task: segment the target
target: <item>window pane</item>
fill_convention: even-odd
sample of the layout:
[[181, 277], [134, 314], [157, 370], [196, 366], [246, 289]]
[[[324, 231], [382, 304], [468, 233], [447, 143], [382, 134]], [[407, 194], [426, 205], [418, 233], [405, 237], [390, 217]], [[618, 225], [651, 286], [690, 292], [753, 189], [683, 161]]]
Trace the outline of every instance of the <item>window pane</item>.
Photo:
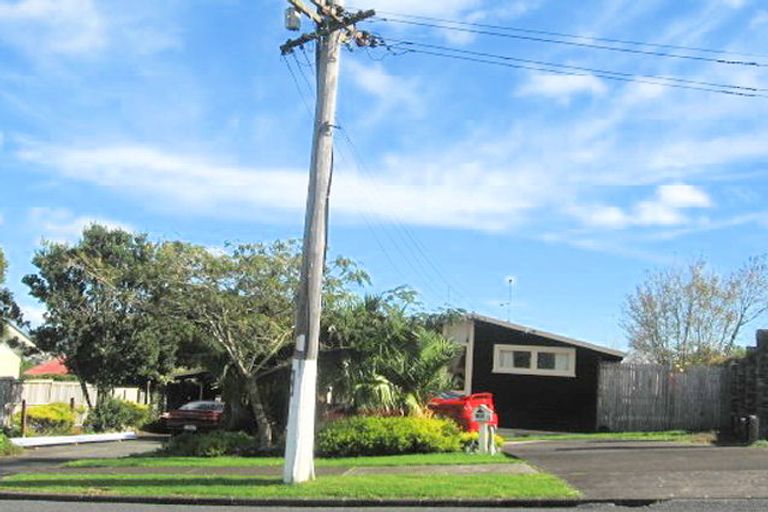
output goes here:
[[537, 357], [537, 368], [547, 370], [554, 370], [556, 366], [555, 354], [547, 352], [538, 352]]
[[513, 368], [513, 352], [509, 350], [502, 350], [499, 354], [500, 359], [499, 364], [501, 368]]
[[531, 368], [531, 352], [527, 351], [514, 351], [513, 362], [514, 368]]
[[571, 369], [571, 359], [569, 354], [555, 354], [555, 369], [558, 370], [566, 371]]

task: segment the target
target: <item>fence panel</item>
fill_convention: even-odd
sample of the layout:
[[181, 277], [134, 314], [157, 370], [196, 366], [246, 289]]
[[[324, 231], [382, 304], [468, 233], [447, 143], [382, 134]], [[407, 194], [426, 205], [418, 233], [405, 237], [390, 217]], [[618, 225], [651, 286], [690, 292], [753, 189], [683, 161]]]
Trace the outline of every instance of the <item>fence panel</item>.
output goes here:
[[[59, 402], [68, 404], [73, 398], [76, 406], [81, 407], [88, 407], [80, 382], [44, 380], [34, 380], [20, 381], [10, 378], [0, 378], [0, 426], [8, 424], [12, 415], [20, 409], [22, 400], [26, 400], [29, 406], [42, 405]], [[122, 400], [138, 403], [143, 403], [145, 397], [143, 392], [135, 387], [125, 387], [113, 389], [113, 396]], [[88, 393], [94, 404], [98, 397], [96, 387], [88, 385]]]
[[729, 409], [728, 374], [726, 369], [721, 367], [693, 367], [683, 373], [671, 371], [668, 367], [658, 365], [603, 363], [600, 368], [597, 427], [615, 431], [707, 430], [724, 428], [729, 423]]

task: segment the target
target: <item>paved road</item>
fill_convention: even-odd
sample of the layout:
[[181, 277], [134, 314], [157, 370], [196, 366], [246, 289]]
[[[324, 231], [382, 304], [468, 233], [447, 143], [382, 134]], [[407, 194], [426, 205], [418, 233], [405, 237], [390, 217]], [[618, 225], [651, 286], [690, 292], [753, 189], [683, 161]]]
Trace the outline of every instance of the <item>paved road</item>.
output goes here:
[[[255, 510], [267, 512], [315, 512], [327, 510], [355, 510], [339, 508], [316, 508], [260, 507], [256, 509], [252, 507], [228, 507], [148, 505], [124, 504], [108, 504], [104, 503], [92, 504], [83, 503], [74, 505], [69, 503], [30, 501], [0, 501], [0, 511], [27, 512], [70, 512], [75, 509], [79, 512], [251, 512]], [[470, 510], [480, 512], [517, 511], [545, 510], [549, 512], [715, 512], [763, 512], [768, 509], [768, 500], [727, 500], [689, 501], [683, 500], [658, 503], [646, 507], [636, 508], [621, 507], [610, 504], [586, 505], [570, 508], [526, 509], [514, 508], [479, 508]], [[393, 511], [412, 512], [435, 512], [439, 510], [453, 511], [462, 510], [463, 508], [383, 508], [363, 508], [367, 512], [389, 512]]]
[[668, 443], [585, 441], [529, 443], [519, 445], [509, 444], [504, 449], [514, 455], [527, 459], [531, 464], [561, 477], [583, 492], [586, 498], [599, 499], [739, 498], [768, 498], [768, 450], [743, 447], [721, 447]]
[[[100, 443], [88, 443], [84, 444], [47, 447], [42, 447], [34, 449], [26, 449], [22, 456], [17, 457], [0, 459], [0, 476], [6, 474], [53, 467], [72, 460], [87, 458], [99, 458], [120, 457], [149, 452], [160, 447], [162, 438], [150, 438], [129, 441]], [[5, 512], [1, 507], [0, 512]]]

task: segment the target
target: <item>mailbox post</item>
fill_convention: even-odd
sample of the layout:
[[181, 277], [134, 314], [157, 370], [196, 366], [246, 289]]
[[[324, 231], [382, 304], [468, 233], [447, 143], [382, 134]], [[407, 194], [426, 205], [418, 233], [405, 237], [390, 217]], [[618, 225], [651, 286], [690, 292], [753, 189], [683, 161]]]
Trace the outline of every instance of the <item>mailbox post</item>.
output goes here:
[[479, 424], [479, 449], [480, 453], [493, 455], [496, 453], [495, 436], [495, 428], [490, 423], [492, 419], [493, 411], [487, 406], [482, 404], [473, 410], [473, 420]]

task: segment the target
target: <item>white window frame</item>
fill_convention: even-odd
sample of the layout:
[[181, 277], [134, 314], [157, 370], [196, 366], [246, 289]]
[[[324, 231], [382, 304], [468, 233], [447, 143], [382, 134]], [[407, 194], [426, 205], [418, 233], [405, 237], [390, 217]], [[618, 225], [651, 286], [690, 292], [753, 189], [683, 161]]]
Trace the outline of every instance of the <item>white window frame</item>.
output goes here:
[[[493, 373], [499, 373], [529, 375], [564, 377], [576, 378], [576, 352], [575, 348], [559, 347], [515, 345], [496, 344], [494, 347]], [[534, 366], [538, 363], [538, 352], [558, 354], [564, 354], [568, 356], [570, 364], [568, 370], [546, 369], [540, 369]], [[501, 366], [501, 351], [508, 351], [531, 352], [531, 367], [527, 368], [523, 368], [505, 367]]]

